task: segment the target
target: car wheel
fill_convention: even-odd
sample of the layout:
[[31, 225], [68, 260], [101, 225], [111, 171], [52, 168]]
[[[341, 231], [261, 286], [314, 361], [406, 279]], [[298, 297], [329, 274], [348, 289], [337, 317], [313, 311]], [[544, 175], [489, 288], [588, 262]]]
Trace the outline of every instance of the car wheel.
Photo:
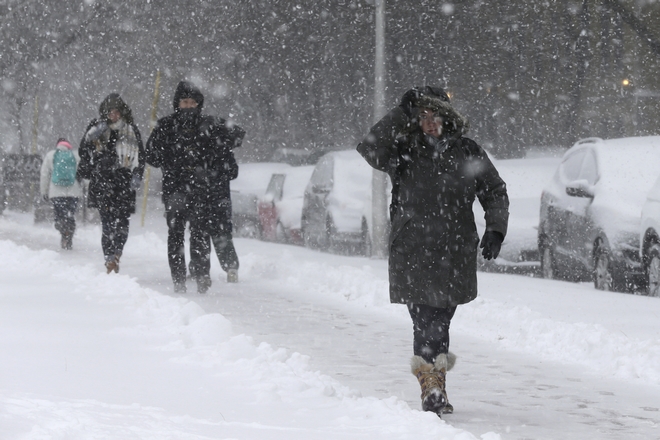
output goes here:
[[276, 242], [281, 243], [288, 243], [289, 241], [288, 237], [285, 230], [283, 226], [279, 221], [276, 226]]
[[554, 254], [552, 248], [549, 246], [543, 246], [540, 257], [541, 273], [542, 277], [548, 279], [557, 279], [556, 263], [554, 259]]
[[303, 246], [307, 248], [313, 249], [316, 248], [315, 244], [312, 240], [311, 236], [308, 231], [304, 228], [301, 231], [301, 233], [303, 241]]
[[326, 220], [325, 237], [323, 248], [323, 250], [332, 252], [336, 252], [338, 249], [339, 245], [338, 245], [336, 228], [332, 219], [329, 215]]
[[601, 244], [598, 244], [594, 256], [594, 267], [593, 276], [595, 289], [609, 291], [613, 290], [614, 282], [611, 267], [611, 256], [609, 250]]
[[649, 296], [660, 297], [660, 245], [654, 243], [649, 250], [648, 259], [648, 263], [646, 268], [647, 280], [647, 293]]

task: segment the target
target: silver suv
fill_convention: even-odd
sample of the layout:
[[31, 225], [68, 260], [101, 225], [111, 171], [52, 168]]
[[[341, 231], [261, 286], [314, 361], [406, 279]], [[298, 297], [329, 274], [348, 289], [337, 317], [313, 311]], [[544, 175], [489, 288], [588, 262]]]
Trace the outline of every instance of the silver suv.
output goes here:
[[581, 139], [565, 153], [553, 177], [542, 193], [538, 234], [538, 245], [541, 258], [541, 269], [544, 277], [583, 281], [591, 279], [597, 289], [626, 291], [635, 290], [644, 285], [644, 268], [639, 254], [641, 210], [649, 190], [658, 176], [658, 165], [660, 161], [660, 136], [647, 136], [605, 140], [598, 138]]

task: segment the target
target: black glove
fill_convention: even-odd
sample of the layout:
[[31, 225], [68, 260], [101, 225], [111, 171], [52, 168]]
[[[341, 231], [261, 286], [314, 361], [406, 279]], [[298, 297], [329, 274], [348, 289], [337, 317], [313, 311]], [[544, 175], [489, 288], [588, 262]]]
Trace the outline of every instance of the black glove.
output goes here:
[[408, 117], [408, 118], [413, 119], [415, 115], [414, 115], [417, 104], [417, 100], [420, 95], [419, 88], [415, 87], [406, 92], [403, 96], [401, 100], [400, 107], [403, 111]]
[[497, 258], [499, 254], [503, 240], [503, 236], [501, 233], [494, 231], [485, 232], [481, 241], [480, 248], [483, 248], [482, 254], [485, 259], [489, 260]]

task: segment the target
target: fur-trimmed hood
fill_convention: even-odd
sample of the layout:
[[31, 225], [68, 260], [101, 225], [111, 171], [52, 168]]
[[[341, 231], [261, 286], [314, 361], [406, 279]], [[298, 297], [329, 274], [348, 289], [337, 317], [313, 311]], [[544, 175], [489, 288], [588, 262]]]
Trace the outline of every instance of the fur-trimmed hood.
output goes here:
[[102, 101], [99, 107], [99, 113], [101, 121], [107, 121], [110, 110], [115, 109], [119, 111], [123, 120], [130, 125], [134, 123], [131, 109], [123, 100], [118, 93], [111, 93]]
[[427, 94], [420, 97], [417, 101], [416, 106], [420, 109], [424, 108], [429, 109], [436, 113], [444, 119], [443, 128], [443, 133], [446, 133], [447, 137], [451, 139], [460, 137], [466, 134], [469, 130], [469, 123], [468, 119], [455, 110], [449, 102], [441, 98]]

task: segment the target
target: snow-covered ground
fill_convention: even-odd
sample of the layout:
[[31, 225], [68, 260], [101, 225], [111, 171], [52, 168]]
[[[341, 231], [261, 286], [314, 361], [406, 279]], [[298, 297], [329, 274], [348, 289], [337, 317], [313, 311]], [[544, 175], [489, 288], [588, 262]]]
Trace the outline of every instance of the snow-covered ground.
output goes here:
[[[597, 291], [591, 286], [514, 275], [479, 273], [480, 297], [459, 309], [452, 323], [452, 349], [460, 358], [448, 377], [448, 394], [456, 412], [442, 419], [419, 410], [419, 387], [409, 368], [412, 331], [405, 307], [388, 303], [386, 261], [326, 254], [299, 247], [242, 239], [235, 240], [241, 263], [239, 284], [227, 284], [215, 259], [211, 268], [214, 284], [208, 294], [172, 294], [166, 255], [166, 227], [161, 211], [152, 209], [143, 228], [135, 216], [119, 274], [105, 275], [98, 225], [80, 226], [72, 251], [58, 251], [58, 233], [48, 224], [33, 225], [31, 215], [7, 211], [0, 219], [0, 387], [0, 439], [449, 439], [660, 439], [660, 301], [656, 298]], [[512, 195], [530, 189], [524, 160], [502, 172]], [[517, 222], [532, 227], [533, 220], [512, 218], [513, 232]], [[520, 204], [520, 212], [532, 213], [534, 208]], [[529, 195], [530, 205], [539, 202]]]

